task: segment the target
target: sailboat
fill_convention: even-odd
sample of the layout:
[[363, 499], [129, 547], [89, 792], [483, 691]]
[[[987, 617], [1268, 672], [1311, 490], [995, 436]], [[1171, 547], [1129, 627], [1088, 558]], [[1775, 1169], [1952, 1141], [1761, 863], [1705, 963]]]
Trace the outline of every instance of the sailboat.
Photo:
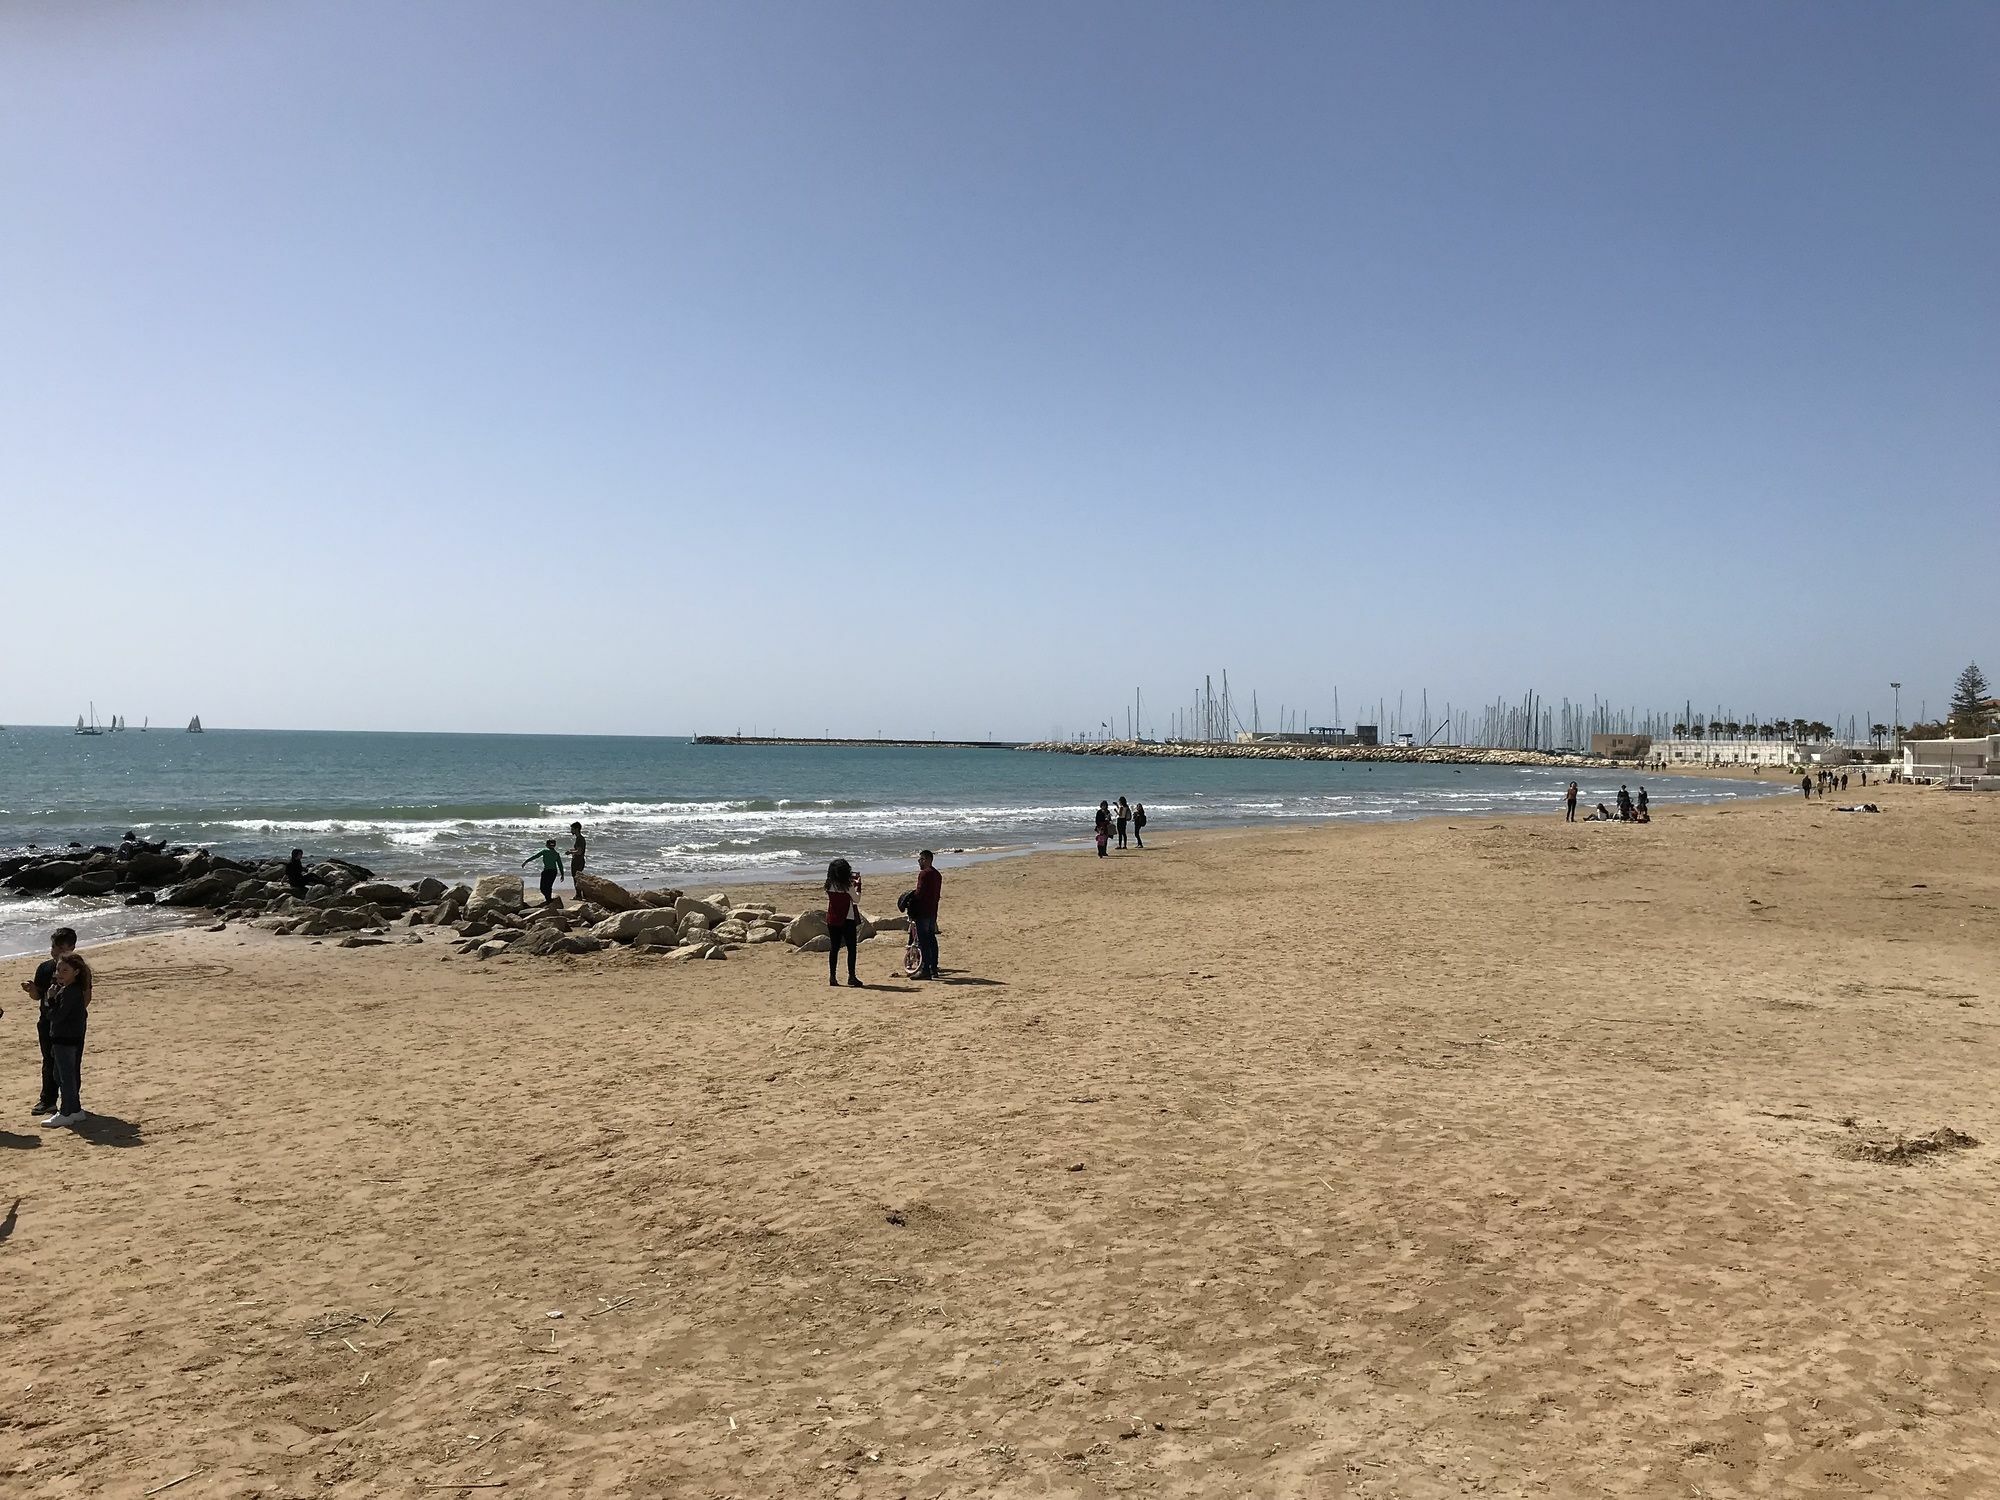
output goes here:
[[142, 716], [142, 733], [149, 731], [149, 717]]
[[186, 732], [193, 734], [204, 733], [199, 715], [192, 717], [187, 727]]
[[98, 723], [94, 712], [94, 701], [90, 706], [90, 715], [88, 726], [81, 715], [77, 722], [75, 733], [80, 735], [99, 736], [106, 732]]

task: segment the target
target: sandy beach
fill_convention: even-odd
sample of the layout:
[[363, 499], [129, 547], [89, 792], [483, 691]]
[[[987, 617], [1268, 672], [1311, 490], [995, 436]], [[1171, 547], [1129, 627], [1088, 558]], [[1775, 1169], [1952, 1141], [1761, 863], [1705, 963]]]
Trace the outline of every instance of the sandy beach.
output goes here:
[[[1667, 811], [1646, 827], [1487, 818], [1183, 835], [1161, 826], [1144, 855], [1038, 854], [948, 876], [940, 986], [891, 981], [900, 935], [863, 945], [864, 991], [826, 988], [822, 959], [772, 947], [671, 967], [630, 953], [476, 963], [430, 943], [351, 951], [237, 930], [146, 938], [101, 950], [84, 1100], [99, 1117], [81, 1134], [36, 1128], [31, 1006], [12, 988], [0, 1034], [12, 1089], [0, 1133], [0, 1491], [25, 1496], [314, 1496], [412, 1495], [925, 1496], [1991, 1495], [2000, 1491], [1991, 1310], [2000, 1281], [2000, 799], [1871, 786], [1877, 817], [1796, 799]], [[1982, 1144], [1898, 1162], [1895, 1143], [1945, 1126]]]

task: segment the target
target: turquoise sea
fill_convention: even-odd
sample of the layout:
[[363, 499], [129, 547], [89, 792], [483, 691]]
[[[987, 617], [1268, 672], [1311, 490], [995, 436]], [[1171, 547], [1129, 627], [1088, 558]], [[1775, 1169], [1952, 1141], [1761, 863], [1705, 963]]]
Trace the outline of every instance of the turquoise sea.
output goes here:
[[[1285, 822], [1556, 810], [1568, 773], [1552, 770], [1281, 761], [1095, 757], [1012, 751], [873, 747], [697, 746], [686, 739], [214, 730], [195, 736], [176, 730], [77, 736], [67, 729], [11, 727], [0, 733], [0, 848], [116, 842], [124, 833], [257, 855], [303, 847], [309, 855], [350, 858], [397, 879], [430, 873], [451, 879], [516, 868], [531, 848], [578, 820], [587, 826], [595, 872], [629, 883], [706, 885], [810, 873], [839, 853], [866, 869], [906, 865], [926, 845], [953, 862], [1086, 839], [1096, 802], [1121, 795], [1148, 805], [1151, 838], [1169, 841], [1176, 829]], [[133, 912], [60, 898], [0, 904], [0, 954], [41, 947], [43, 929], [67, 918], [101, 936], [133, 926]], [[1664, 778], [1648, 786], [1655, 802], [1741, 798], [1767, 791], [1755, 783]], [[1577, 771], [1587, 801], [1611, 800], [1625, 772]]]

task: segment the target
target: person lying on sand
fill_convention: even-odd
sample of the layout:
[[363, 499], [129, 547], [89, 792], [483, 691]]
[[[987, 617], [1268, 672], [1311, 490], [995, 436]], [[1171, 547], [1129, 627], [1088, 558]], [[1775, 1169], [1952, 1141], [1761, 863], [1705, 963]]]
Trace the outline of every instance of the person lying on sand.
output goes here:
[[1595, 813], [1586, 816], [1583, 821], [1595, 821], [1606, 822], [1619, 820], [1615, 814], [1601, 802], [1597, 806]]

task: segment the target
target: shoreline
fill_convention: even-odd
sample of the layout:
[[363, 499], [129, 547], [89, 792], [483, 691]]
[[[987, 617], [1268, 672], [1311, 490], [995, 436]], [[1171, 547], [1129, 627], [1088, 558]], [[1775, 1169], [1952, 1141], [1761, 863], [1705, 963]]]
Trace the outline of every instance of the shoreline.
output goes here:
[[[41, 928], [114, 917], [122, 909], [149, 915], [132, 919], [145, 925], [139, 933], [117, 931], [89, 946], [153, 932], [171, 932], [215, 921], [213, 912], [191, 907], [183, 922], [162, 921], [158, 913], [176, 909], [157, 906], [127, 908], [116, 898], [73, 898], [103, 902], [56, 916], [33, 930], [14, 912], [45, 897], [19, 898], [0, 894], [0, 960], [41, 952]], [[1157, 840], [1162, 829], [1173, 829], [1175, 839], [1196, 835], [1305, 827], [1419, 824], [1441, 818], [1539, 818], [1543, 813], [1515, 809], [1488, 812], [1427, 809], [1412, 813], [1335, 812], [1248, 819], [1244, 821], [1188, 826], [1155, 820], [1151, 827]], [[759, 890], [808, 882], [817, 877], [815, 866], [674, 872], [628, 880], [613, 870], [607, 876], [635, 890]], [[993, 846], [944, 846], [937, 849], [941, 869], [961, 869], [1043, 853], [1090, 847], [1091, 835], [1080, 831], [1074, 835]], [[876, 876], [904, 868], [920, 845], [913, 842], [907, 856], [855, 858], [857, 873]], [[422, 871], [450, 884], [471, 883], [481, 876], [508, 871], [439, 868]], [[244, 857], [274, 857], [273, 850], [244, 850]], [[16, 928], [37, 933], [36, 940], [8, 936]], [[1683, 805], [1713, 805], [1710, 799], [1696, 799]], [[1765, 795], [1779, 795], [1790, 787], [1773, 787]], [[1693, 779], [1754, 780], [1747, 776]], [[222, 848], [219, 840], [198, 847]], [[594, 865], [591, 873], [608, 874]]]

